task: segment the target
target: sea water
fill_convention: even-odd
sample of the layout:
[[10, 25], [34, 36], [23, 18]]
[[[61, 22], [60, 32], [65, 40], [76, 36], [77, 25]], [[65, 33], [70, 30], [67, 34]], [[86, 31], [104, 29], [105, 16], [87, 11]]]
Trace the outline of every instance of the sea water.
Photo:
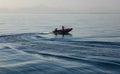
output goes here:
[[[6, 14], [0, 14], [0, 74], [119, 74], [120, 72], [120, 23], [119, 18], [120, 20], [120, 14], [17, 14], [10, 14], [4, 13]], [[65, 26], [65, 28], [73, 28], [73, 30], [67, 35], [56, 35], [49, 33], [51, 32], [56, 28], [61, 29], [61, 26]]]

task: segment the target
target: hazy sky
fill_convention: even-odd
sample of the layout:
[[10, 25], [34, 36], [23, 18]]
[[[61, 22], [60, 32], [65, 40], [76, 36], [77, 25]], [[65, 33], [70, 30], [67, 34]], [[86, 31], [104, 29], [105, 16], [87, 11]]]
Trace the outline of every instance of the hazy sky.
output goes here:
[[68, 11], [120, 11], [120, 0], [0, 0], [0, 10], [34, 10], [38, 11], [36, 10], [41, 11], [39, 10], [45, 11], [49, 10], [50, 11], [63, 11], [61, 10], [65, 11], [63, 10]]

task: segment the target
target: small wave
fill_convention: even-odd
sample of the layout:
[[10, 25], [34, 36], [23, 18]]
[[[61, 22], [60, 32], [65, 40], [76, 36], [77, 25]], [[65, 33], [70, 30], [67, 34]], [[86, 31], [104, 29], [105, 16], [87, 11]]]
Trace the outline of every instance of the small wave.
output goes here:
[[21, 74], [28, 73], [34, 73], [38, 74], [42, 73], [49, 74], [61, 73], [68, 74], [110, 74], [118, 74], [120, 73], [119, 68], [120, 70], [120, 53], [119, 55], [120, 49], [120, 42], [116, 42], [90, 41], [77, 41], [73, 39], [59, 38], [49, 38], [43, 37], [41, 33], [21, 33], [23, 34], [5, 35], [1, 35], [0, 38], [0, 74], [15, 73]]

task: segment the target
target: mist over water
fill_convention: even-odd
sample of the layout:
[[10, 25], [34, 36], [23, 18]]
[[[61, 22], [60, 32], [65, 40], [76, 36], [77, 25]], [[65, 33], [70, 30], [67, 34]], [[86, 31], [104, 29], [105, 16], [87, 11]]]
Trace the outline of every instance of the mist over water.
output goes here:
[[[120, 14], [0, 14], [0, 74], [53, 74], [81, 74], [79, 73], [86, 74], [119, 74], [120, 72], [120, 40]], [[72, 27], [73, 31], [68, 35], [62, 36], [63, 35], [46, 34], [52, 31], [57, 27], [57, 28], [61, 29], [61, 26], [65, 26], [67, 28]]]

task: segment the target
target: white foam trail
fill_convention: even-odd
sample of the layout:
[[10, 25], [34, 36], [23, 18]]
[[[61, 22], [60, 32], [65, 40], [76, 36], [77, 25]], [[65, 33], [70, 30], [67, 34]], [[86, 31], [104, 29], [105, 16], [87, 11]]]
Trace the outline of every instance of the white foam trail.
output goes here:
[[[10, 44], [0, 44], [1, 53], [0, 56], [1, 54], [0, 61], [0, 67], [12, 67], [25, 65], [29, 64], [38, 63], [42, 62], [44, 60], [41, 60], [41, 56], [30, 54], [21, 50], [19, 50], [15, 48]], [[28, 60], [24, 60], [19, 62], [16, 62], [17, 58], [18, 60], [22, 58], [21, 57], [26, 58], [28, 57]], [[11, 61], [13, 62], [8, 62]], [[9, 48], [6, 48], [7, 47]]]
[[23, 62], [12, 64], [0, 65], [0, 67], [8, 67], [6, 68], [10, 67], [21, 66], [29, 64], [40, 63], [40, 60], [32, 60], [34, 61], [29, 61]]

